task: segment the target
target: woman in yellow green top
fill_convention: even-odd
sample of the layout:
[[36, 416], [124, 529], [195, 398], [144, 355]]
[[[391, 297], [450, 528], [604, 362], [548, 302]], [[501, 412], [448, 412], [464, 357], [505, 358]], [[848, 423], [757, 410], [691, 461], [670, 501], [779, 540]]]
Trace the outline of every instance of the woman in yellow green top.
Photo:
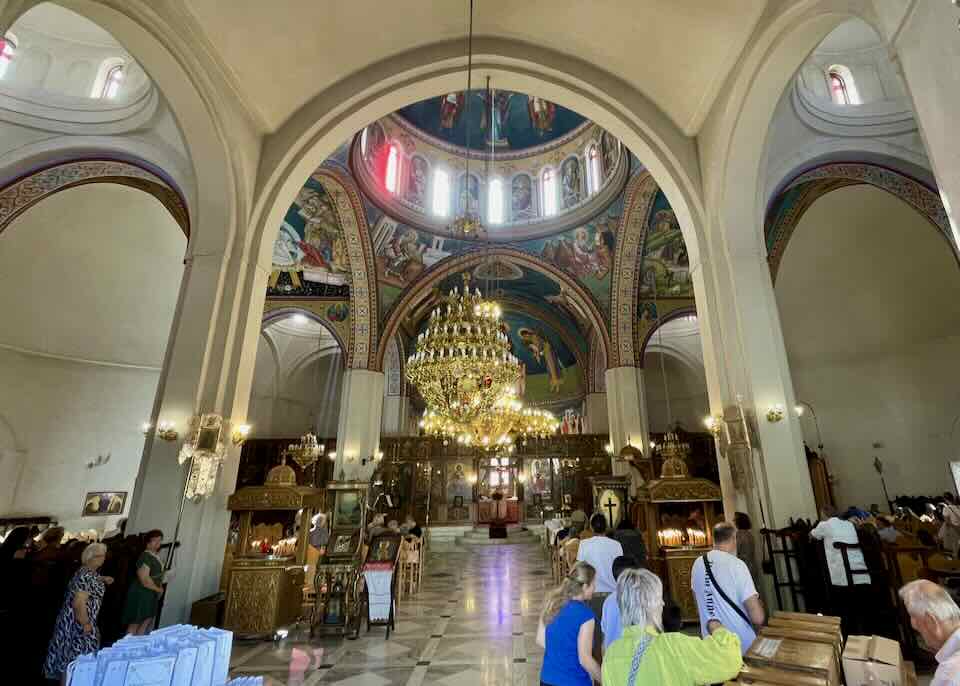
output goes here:
[[739, 637], [714, 620], [709, 625], [710, 636], [703, 639], [680, 633], [662, 633], [663, 589], [661, 580], [647, 569], [628, 569], [618, 577], [616, 594], [623, 628], [622, 637], [609, 646], [604, 656], [602, 666], [602, 686], [634, 686], [648, 684], [663, 686], [692, 686], [725, 682], [738, 674], [742, 666]]

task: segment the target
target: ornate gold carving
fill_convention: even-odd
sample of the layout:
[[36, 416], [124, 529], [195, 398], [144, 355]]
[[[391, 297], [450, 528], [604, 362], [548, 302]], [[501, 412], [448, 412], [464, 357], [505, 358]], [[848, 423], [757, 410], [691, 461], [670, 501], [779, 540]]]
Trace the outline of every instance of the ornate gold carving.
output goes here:
[[682, 617], [685, 621], [695, 621], [698, 617], [698, 612], [696, 600], [693, 594], [691, 585], [692, 577], [692, 567], [696, 559], [702, 552], [698, 552], [694, 554], [674, 554], [668, 553], [666, 560], [670, 590], [681, 609]]
[[250, 570], [235, 568], [231, 574], [229, 600], [226, 612], [225, 624], [228, 629], [240, 634], [261, 634], [273, 631], [280, 599], [280, 588], [284, 570], [275, 568]]
[[653, 482], [648, 485], [650, 500], [654, 502], [679, 501], [721, 501], [721, 492], [719, 486], [705, 479], [692, 478], [690, 479], [666, 479]]

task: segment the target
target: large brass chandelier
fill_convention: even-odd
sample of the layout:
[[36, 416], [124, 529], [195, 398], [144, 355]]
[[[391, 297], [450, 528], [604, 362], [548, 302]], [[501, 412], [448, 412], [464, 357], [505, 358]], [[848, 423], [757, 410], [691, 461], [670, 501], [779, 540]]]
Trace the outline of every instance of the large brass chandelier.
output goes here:
[[496, 303], [483, 299], [478, 290], [470, 291], [468, 274], [464, 274], [463, 292], [456, 287], [450, 291], [445, 303], [432, 311], [425, 331], [418, 336], [415, 353], [407, 359], [406, 376], [419, 390], [427, 405], [442, 420], [446, 433], [453, 434], [493, 412], [496, 404], [502, 398], [515, 395], [523, 370], [519, 360], [511, 353], [509, 340], [500, 323], [501, 310]]
[[425, 400], [426, 409], [420, 423], [421, 429], [428, 435], [454, 439], [459, 443], [489, 450], [511, 448], [516, 435], [532, 438], [543, 438], [556, 432], [560, 422], [549, 412], [538, 408], [525, 408], [516, 393], [524, 372], [523, 364], [510, 352], [510, 342], [500, 323], [501, 310], [496, 303], [482, 298], [479, 290], [470, 291], [468, 274], [463, 274], [463, 292], [455, 286], [449, 293], [446, 302], [432, 311], [425, 331], [417, 337], [416, 352], [407, 359], [406, 374]]

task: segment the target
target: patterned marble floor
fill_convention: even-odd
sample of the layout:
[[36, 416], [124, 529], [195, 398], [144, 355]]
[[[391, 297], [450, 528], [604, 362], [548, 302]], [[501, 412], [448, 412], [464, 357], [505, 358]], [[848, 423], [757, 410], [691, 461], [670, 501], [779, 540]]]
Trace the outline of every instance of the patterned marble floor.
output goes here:
[[551, 583], [548, 561], [541, 547], [533, 545], [501, 545], [432, 553], [427, 560], [422, 590], [415, 598], [401, 600], [395, 632], [385, 641], [383, 628], [375, 628], [367, 635], [364, 628], [358, 641], [326, 637], [312, 641], [292, 635], [280, 643], [235, 643], [230, 671], [235, 674], [264, 675], [267, 686], [311, 686], [318, 684], [348, 686], [419, 686], [426, 683], [457, 686], [538, 684], [543, 652], [535, 643], [536, 624], [545, 592]]

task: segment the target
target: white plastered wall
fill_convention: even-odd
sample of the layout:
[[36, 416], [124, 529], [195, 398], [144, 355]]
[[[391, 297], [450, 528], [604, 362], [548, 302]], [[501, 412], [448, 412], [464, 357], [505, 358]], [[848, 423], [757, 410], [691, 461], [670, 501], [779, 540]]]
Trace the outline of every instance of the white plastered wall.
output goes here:
[[[817, 415], [830, 470], [837, 476], [835, 490], [840, 506], [885, 504], [880, 481], [871, 464], [876, 456], [884, 462], [890, 496], [932, 494], [952, 489], [947, 462], [956, 459], [958, 444], [949, 436], [960, 405], [960, 366], [955, 362], [960, 343], [960, 270], [946, 241], [923, 217], [894, 196], [869, 186], [854, 186], [830, 192], [813, 203], [794, 231], [778, 273], [776, 291], [797, 399], [811, 404]], [[813, 448], [820, 442], [812, 416], [808, 411], [801, 421], [806, 442]]]
[[321, 326], [304, 319], [299, 323], [289, 318], [267, 327], [261, 336], [258, 348], [248, 415], [255, 436], [259, 438], [294, 438], [310, 430], [320, 437], [336, 436], [343, 371], [342, 353], [335, 339]]
[[[63, 191], [42, 201], [15, 220], [0, 236], [0, 311], [5, 319], [0, 341], [0, 413], [18, 445], [20, 460], [8, 459], [10, 448], [0, 445], [5, 454], [0, 466], [0, 482], [7, 484], [0, 507], [3, 512], [53, 515], [69, 528], [109, 528], [118, 517], [79, 518], [84, 494], [90, 490], [132, 491], [143, 447], [142, 422], [150, 416], [178, 291], [186, 239], [176, 222], [156, 199], [140, 190], [109, 184], [96, 184]], [[88, 463], [110, 456], [108, 463], [88, 468]]]

